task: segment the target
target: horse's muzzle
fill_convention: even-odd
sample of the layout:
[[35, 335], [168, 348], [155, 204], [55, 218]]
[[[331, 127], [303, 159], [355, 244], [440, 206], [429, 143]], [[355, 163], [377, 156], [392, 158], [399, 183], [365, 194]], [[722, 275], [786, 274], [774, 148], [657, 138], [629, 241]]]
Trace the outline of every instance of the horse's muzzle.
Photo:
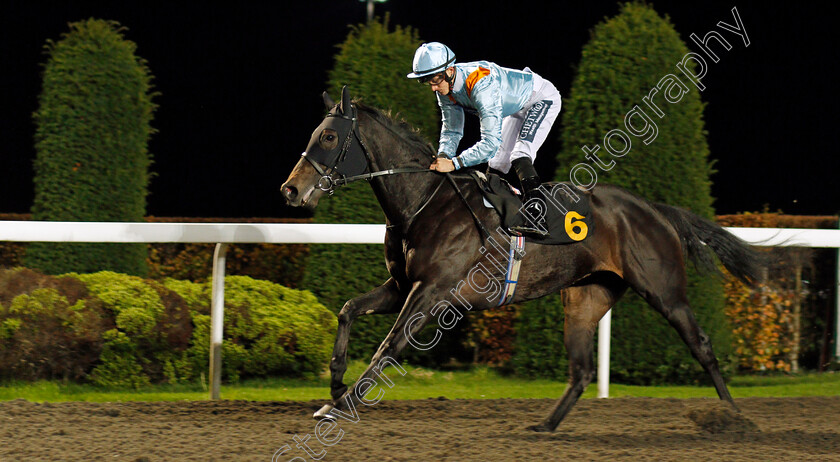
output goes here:
[[295, 206], [294, 202], [297, 198], [298, 194], [298, 191], [296, 187], [292, 186], [286, 183], [281, 186], [282, 193], [287, 203], [287, 204]]
[[288, 205], [295, 207], [306, 207], [311, 209], [316, 206], [321, 195], [321, 191], [313, 186], [310, 186], [303, 191], [301, 191], [298, 187], [287, 182], [281, 186], [282, 193]]

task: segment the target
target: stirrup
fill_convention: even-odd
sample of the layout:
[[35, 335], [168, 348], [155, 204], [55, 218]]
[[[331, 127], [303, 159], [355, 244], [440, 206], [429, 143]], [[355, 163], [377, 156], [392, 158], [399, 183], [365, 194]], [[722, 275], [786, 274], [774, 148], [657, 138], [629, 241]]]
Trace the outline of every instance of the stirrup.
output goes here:
[[[522, 224], [510, 227], [509, 231], [522, 235], [528, 235], [540, 237], [545, 237], [550, 236], [548, 232], [541, 229], [528, 219], [523, 218]], [[540, 222], [545, 228], [547, 228], [544, 216], [545, 211], [543, 210], [541, 206], [534, 202], [527, 208], [531, 209], [535, 209], [537, 214], [542, 214]], [[532, 191], [526, 189], [522, 198], [523, 210], [532, 196]], [[529, 214], [529, 215], [533, 216], [536, 214]], [[520, 208], [520, 214], [522, 211]]]
[[549, 233], [538, 228], [527, 225], [517, 225], [509, 228], [509, 231], [522, 235], [530, 235], [540, 237], [545, 237], [549, 236]]

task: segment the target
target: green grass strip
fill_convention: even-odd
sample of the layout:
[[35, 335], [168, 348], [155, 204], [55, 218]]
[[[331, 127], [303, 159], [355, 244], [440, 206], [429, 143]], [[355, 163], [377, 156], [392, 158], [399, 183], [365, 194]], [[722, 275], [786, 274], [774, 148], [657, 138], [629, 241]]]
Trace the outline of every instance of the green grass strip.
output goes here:
[[[401, 376], [392, 367], [385, 370], [395, 383], [393, 388], [383, 387], [384, 399], [392, 400], [446, 397], [450, 399], [540, 398], [558, 398], [565, 390], [565, 383], [541, 379], [532, 380], [503, 376], [486, 367], [479, 367], [466, 371], [437, 371], [408, 366], [406, 376]], [[209, 399], [207, 389], [200, 384], [155, 385], [136, 390], [103, 389], [89, 385], [49, 381], [32, 382], [7, 382], [0, 385], [0, 401], [22, 398], [34, 402], [86, 401], [91, 402], [153, 401], [184, 401]], [[762, 397], [840, 396], [840, 373], [735, 377], [729, 384], [730, 390], [735, 398]], [[321, 377], [311, 380], [278, 378], [246, 380], [236, 384], [223, 384], [221, 394], [223, 400], [288, 401], [327, 400], [329, 396], [328, 378]], [[642, 397], [677, 398], [717, 397], [712, 386], [639, 386], [610, 384], [610, 397]], [[352, 364], [347, 376], [349, 383], [363, 371], [365, 364], [357, 362]], [[598, 387], [593, 383], [584, 394], [583, 398], [595, 398]]]

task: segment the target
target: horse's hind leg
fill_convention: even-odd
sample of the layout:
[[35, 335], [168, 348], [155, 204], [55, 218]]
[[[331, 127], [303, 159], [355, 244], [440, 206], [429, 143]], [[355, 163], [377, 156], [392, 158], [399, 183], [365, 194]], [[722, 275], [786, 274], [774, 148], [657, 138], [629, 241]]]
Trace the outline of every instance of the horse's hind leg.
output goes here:
[[649, 274], [644, 278], [636, 278], [631, 275], [624, 275], [633, 288], [652, 306], [666, 318], [672, 327], [676, 330], [689, 348], [692, 355], [702, 366], [711, 377], [715, 388], [720, 399], [728, 401], [733, 407], [737, 409], [723, 378], [709, 337], [699, 325], [688, 302], [686, 294], [686, 274], [683, 264], [675, 262], [670, 269], [665, 265], [660, 266], [654, 275]]
[[655, 301], [647, 300], [655, 306], [678, 332], [689, 348], [693, 357], [697, 360], [711, 377], [715, 388], [720, 399], [728, 401], [733, 407], [737, 409], [723, 378], [708, 335], [702, 329], [697, 322], [688, 302], [684, 300], [656, 307], [662, 301], [658, 297]]
[[533, 431], [553, 431], [567, 414], [593, 379], [595, 374], [593, 337], [599, 320], [624, 293], [626, 286], [620, 279], [616, 278], [612, 280], [564, 289], [561, 293], [563, 301], [565, 314], [564, 340], [569, 360], [569, 383], [563, 395], [556, 404], [551, 413], [541, 424], [529, 427]]
[[346, 302], [338, 315], [338, 328], [332, 357], [330, 362], [331, 380], [331, 396], [336, 400], [346, 392], [347, 387], [343, 382], [343, 377], [347, 367], [346, 359], [350, 328], [354, 320], [360, 315], [393, 313], [398, 311], [402, 306], [405, 297], [401, 295], [395, 281], [391, 278], [383, 284], [367, 293]]

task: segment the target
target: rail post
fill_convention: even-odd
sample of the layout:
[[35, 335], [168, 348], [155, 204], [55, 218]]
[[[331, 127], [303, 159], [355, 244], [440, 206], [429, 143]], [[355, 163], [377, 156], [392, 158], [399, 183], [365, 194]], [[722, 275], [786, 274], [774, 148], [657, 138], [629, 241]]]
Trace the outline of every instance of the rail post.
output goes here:
[[[835, 325], [835, 355], [835, 361], [840, 362], [840, 248], [839, 246], [836, 252], [837, 261], [835, 285], [835, 313], [834, 317]], [[840, 220], [837, 225], [840, 226]]]
[[598, 398], [609, 398], [609, 368], [610, 348], [611, 326], [611, 308], [605, 314], [599, 322], [598, 329], [598, 351], [597, 378]]
[[224, 316], [224, 284], [227, 243], [217, 243], [214, 251], [212, 275], [210, 354], [209, 374], [210, 378], [210, 398], [215, 400], [220, 398], [221, 375], [222, 369], [222, 347]]

